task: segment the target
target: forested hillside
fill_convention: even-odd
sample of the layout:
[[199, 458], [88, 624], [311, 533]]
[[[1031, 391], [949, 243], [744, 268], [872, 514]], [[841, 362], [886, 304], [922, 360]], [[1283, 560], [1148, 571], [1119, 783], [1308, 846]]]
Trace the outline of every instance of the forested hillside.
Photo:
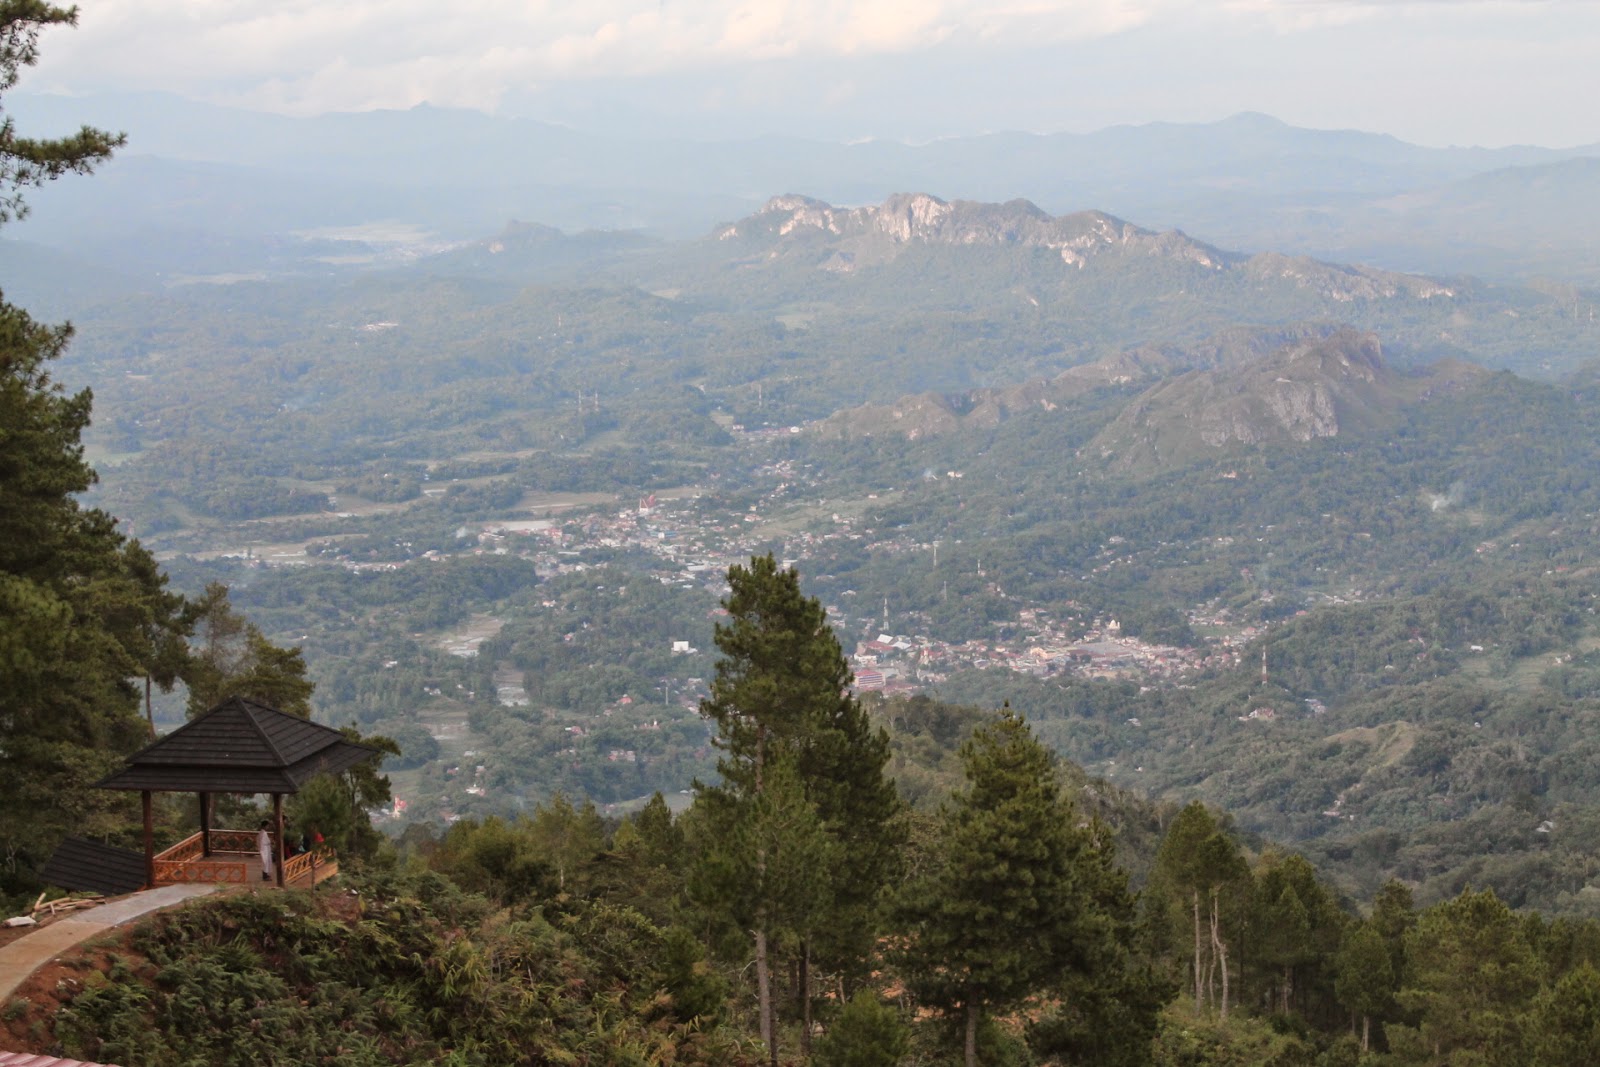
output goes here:
[[[1340, 895], [1299, 855], [1242, 846], [1226, 822], [1199, 805], [1158, 811], [1074, 776], [1063, 790], [1050, 758], [1018, 717], [920, 701], [886, 708], [893, 732], [867, 745], [904, 784], [954, 779], [956, 789], [934, 809], [901, 810], [878, 839], [824, 819], [823, 783], [772, 762], [764, 779], [707, 791], [677, 820], [659, 798], [619, 823], [559, 799], [515, 820], [461, 820], [444, 833], [415, 831], [330, 891], [226, 894], [157, 917], [106, 944], [63, 958], [48, 980], [0, 1010], [3, 1047], [152, 1064], [294, 1062], [519, 1064], [586, 1063], [1042, 1064], [1211, 1065], [1431, 1064], [1460, 1058], [1555, 1067], [1588, 1062], [1600, 1049], [1600, 1029], [1588, 1007], [1599, 992], [1600, 924], [1515, 914], [1490, 891], [1471, 891], [1423, 909], [1399, 881], [1358, 902]], [[1132, 897], [1120, 866], [1122, 840], [1141, 842], [1142, 893]], [[880, 859], [866, 868], [833, 865], [877, 846]]]
[[[521, 338], [492, 362], [466, 354], [467, 380], [422, 361], [397, 304], [373, 305], [334, 364], [311, 348], [268, 384], [392, 366], [403, 397], [300, 381], [288, 403], [158, 407], [111, 450], [103, 501], [164, 547], [198, 554], [167, 565], [191, 594], [219, 580], [275, 641], [303, 643], [325, 716], [414, 742], [400, 788], [414, 818], [513, 811], [561, 790], [624, 806], [708, 773], [711, 752], [693, 711], [709, 673], [708, 624], [728, 561], [769, 549], [798, 564], [854, 644], [886, 631], [926, 642], [1030, 648], [1085, 637], [1115, 619], [1123, 633], [1209, 664], [1182, 678], [966, 675], [923, 658], [897, 677], [962, 701], [1025, 706], [1062, 754], [1153, 795], [1223, 803], [1250, 831], [1316, 850], [1344, 887], [1368, 893], [1390, 875], [1409, 878], [1428, 901], [1486, 882], [1515, 902], [1585, 912], [1589, 869], [1572, 828], [1585, 825], [1595, 783], [1563, 758], [1582, 737], [1584, 691], [1561, 669], [1584, 663], [1594, 637], [1586, 556], [1594, 526], [1595, 392], [1584, 375], [1545, 384], [1455, 358], [1426, 365], [1389, 337], [1323, 323], [1241, 327], [1136, 345], [1041, 378], [855, 408], [789, 433], [757, 429], [794, 413], [787, 390], [800, 381], [841, 399], [891, 387], [870, 324], [886, 305], [852, 294], [851, 361], [830, 369], [787, 347], [772, 378], [749, 345], [811, 345], [826, 307], [737, 336], [721, 387], [702, 377], [617, 395], [624, 377], [707, 371], [707, 335], [750, 311], [599, 288], [560, 296], [538, 286], [517, 296], [548, 319], [537, 332], [490, 301], [471, 321]], [[1135, 235], [1134, 251], [1104, 245], [1095, 223], [1018, 214], [1033, 229], [1011, 242], [1001, 225], [1021, 208], [951, 207], [939, 226], [1000, 227], [993, 246], [939, 245], [939, 232], [884, 236], [881, 208], [806, 236], [765, 217], [696, 253], [707, 262], [769, 246], [779, 257], [740, 269], [757, 305], [814, 276], [838, 295], [880, 270], [886, 285], [924, 257], [1004, 256], [1026, 278], [1067, 268], [1050, 242], [1089, 241], [1060, 285], [1086, 285], [1130, 256], [1174, 270], [1238, 262], [1167, 235]], [[992, 321], [973, 341], [1008, 358], [984, 372], [1022, 374], [1033, 364], [977, 274], [968, 274], [962, 304]], [[282, 362], [268, 335], [227, 370], [239, 380], [219, 395], [260, 396], [262, 368]], [[188, 382], [157, 348], [120, 387], [154, 397]], [[903, 347], [894, 348], [927, 384], [961, 346]], [[817, 268], [846, 238], [882, 261], [843, 273]], [[589, 332], [606, 307], [659, 315], [639, 331]], [[1343, 308], [1379, 317], [1404, 289]], [[1579, 330], [1584, 315], [1552, 298], [1545, 310]], [[588, 373], [599, 352], [622, 361], [620, 376]], [[577, 330], [552, 363], [548, 328]], [[525, 376], [550, 373], [570, 359], [571, 387]], [[1058, 339], [1082, 335], [1041, 318], [1033, 326]], [[428, 321], [452, 343], [465, 319]], [[1423, 752], [1439, 752], [1437, 772], [1415, 773]], [[1534, 344], [1527, 317], [1499, 316]], [[274, 568], [279, 559], [338, 567]], [[1260, 760], [1295, 770], [1259, 775]]]

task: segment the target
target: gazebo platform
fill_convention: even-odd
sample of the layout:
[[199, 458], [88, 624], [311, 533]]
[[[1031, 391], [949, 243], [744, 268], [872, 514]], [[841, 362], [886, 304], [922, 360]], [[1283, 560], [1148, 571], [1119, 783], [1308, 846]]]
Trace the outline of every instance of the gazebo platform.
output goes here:
[[[210, 856], [204, 854], [204, 834], [198, 833], [154, 856], [154, 886], [179, 884], [256, 885], [263, 881], [256, 831], [212, 830], [210, 834]], [[338, 862], [331, 850], [324, 848], [291, 856], [284, 863], [282, 882], [268, 881], [291, 888], [309, 888], [339, 874]], [[282, 854], [274, 841], [274, 854]]]

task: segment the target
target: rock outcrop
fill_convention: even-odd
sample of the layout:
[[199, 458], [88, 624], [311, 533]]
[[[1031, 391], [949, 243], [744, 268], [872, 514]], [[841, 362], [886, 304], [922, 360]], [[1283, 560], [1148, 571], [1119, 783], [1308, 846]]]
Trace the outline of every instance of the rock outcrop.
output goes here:
[[1098, 211], [1086, 211], [1053, 217], [1025, 199], [994, 205], [964, 200], [946, 201], [924, 193], [898, 194], [877, 205], [842, 209], [809, 197], [789, 194], [772, 198], [760, 211], [717, 232], [721, 240], [821, 236], [845, 250], [821, 265], [825, 270], [849, 270], [858, 257], [849, 246], [879, 240], [892, 247], [918, 243], [1039, 248], [1055, 251], [1067, 265], [1081, 266], [1098, 253], [1115, 250], [1177, 259], [1220, 270], [1234, 257], [1174, 231], [1158, 234]]

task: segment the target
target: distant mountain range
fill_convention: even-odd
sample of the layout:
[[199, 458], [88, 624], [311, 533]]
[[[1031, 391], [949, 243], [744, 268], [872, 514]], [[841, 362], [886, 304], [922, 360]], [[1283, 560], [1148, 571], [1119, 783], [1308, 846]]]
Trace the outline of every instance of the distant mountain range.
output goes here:
[[[714, 437], [713, 411], [747, 427], [826, 421], [828, 434], [934, 435], [1113, 386], [1146, 387], [1157, 377], [1205, 371], [1090, 450], [1141, 469], [1182, 461], [1212, 440], [1291, 440], [1377, 419], [1417, 385], [1404, 376], [1447, 358], [1551, 379], [1573, 372], [1600, 350], [1595, 295], [1562, 286], [1509, 286], [1345, 266], [1301, 256], [1227, 251], [1174, 230], [1156, 232], [1099, 211], [1054, 216], [1026, 200], [992, 204], [909, 193], [855, 209], [792, 194], [686, 242], [597, 230], [573, 235], [540, 224], [513, 225], [488, 238], [343, 276], [330, 264], [318, 278], [229, 277], [229, 284], [174, 286], [133, 299], [124, 276], [76, 272], [63, 254], [36, 248], [31, 272], [20, 245], [0, 246], [7, 296], [23, 300], [31, 283], [56, 296], [35, 310], [73, 319], [80, 329], [64, 370], [93, 381], [103, 425], [118, 426], [118, 452], [215, 431], [235, 443], [259, 431], [306, 458], [313, 440], [357, 463], [370, 452], [438, 457], [438, 425], [531, 447], [553, 438], [574, 445], [609, 426], [642, 445], [694, 425]], [[1311, 372], [1299, 364], [1247, 384], [1262, 402], [1229, 402], [1234, 364], [1323, 339], [1339, 326], [1381, 337], [1387, 369], [1364, 385], [1319, 369], [1320, 383], [1295, 392]], [[245, 411], [218, 405], [190, 411], [201, 382], [209, 395], [251, 398]], [[605, 418], [570, 423], [579, 396]], [[323, 234], [319, 246], [330, 259], [351, 242]]]
[[1058, 254], [1065, 265], [1079, 269], [1101, 256], [1148, 258], [1195, 266], [1218, 273], [1236, 272], [1260, 284], [1286, 282], [1337, 302], [1406, 296], [1420, 299], [1455, 296], [1449, 285], [1426, 278], [1366, 268], [1337, 266], [1304, 257], [1268, 252], [1251, 255], [1224, 251], [1174, 230], [1156, 233], [1099, 211], [1084, 211], [1054, 218], [1029, 201], [1019, 199], [1002, 204], [953, 201], [921, 193], [895, 195], [877, 205], [844, 210], [805, 196], [781, 196], [770, 200], [760, 212], [719, 230], [715, 239], [774, 245], [769, 257], [813, 257], [820, 270], [843, 273], [888, 263], [911, 245], [1044, 249]]
[[22, 94], [8, 101], [23, 132], [48, 134], [90, 123], [129, 132], [129, 148], [93, 182], [67, 180], [34, 194], [37, 213], [8, 234], [148, 278], [246, 272], [316, 272], [483, 236], [515, 218], [575, 230], [639, 230], [670, 237], [690, 237], [790, 189], [844, 204], [876, 203], [899, 190], [934, 189], [951, 198], [1001, 202], [1024, 196], [1049, 214], [1098, 209], [1161, 229], [1178, 228], [1219, 247], [1265, 248], [1393, 269], [1517, 279], [1543, 274], [1582, 284], [1600, 282], [1600, 146], [1429, 149], [1371, 133], [1299, 129], [1255, 113], [1207, 124], [1156, 124], [1050, 136], [1010, 133], [954, 138], [918, 145], [881, 141], [844, 145], [783, 138], [713, 142], [608, 138], [545, 123], [433, 107], [297, 118], [220, 108], [161, 95], [61, 98]]

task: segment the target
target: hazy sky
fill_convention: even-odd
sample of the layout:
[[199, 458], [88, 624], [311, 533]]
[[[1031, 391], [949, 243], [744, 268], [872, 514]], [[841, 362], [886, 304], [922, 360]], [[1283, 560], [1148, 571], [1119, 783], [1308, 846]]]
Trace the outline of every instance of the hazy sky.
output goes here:
[[844, 139], [873, 136], [914, 139], [1001, 129], [1084, 131], [1125, 122], [1213, 120], [1243, 110], [1263, 111], [1299, 125], [1377, 130], [1425, 144], [1591, 143], [1600, 136], [1600, 0], [450, 0], [80, 0], [80, 28], [51, 31], [43, 41], [44, 59], [22, 84], [26, 90], [77, 93], [165, 90], [200, 99], [294, 113], [410, 106], [424, 101], [569, 122], [586, 128], [714, 136], [786, 133]]

